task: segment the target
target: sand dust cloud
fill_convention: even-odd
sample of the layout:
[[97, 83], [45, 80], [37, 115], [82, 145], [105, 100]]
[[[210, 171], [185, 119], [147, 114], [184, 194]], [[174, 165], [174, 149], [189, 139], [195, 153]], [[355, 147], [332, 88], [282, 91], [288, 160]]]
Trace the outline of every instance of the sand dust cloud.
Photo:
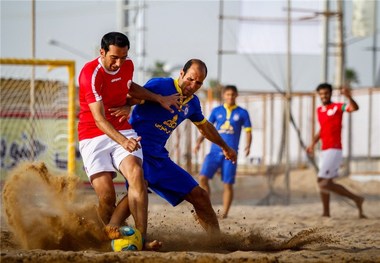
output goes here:
[[78, 181], [75, 177], [63, 176], [58, 176], [50, 174], [45, 165], [42, 163], [38, 164], [25, 164], [15, 169], [7, 179], [4, 186], [3, 193], [3, 208], [5, 211], [8, 224], [22, 248], [29, 249], [39, 248], [46, 249], [80, 250], [92, 248], [95, 249], [102, 249], [102, 244], [101, 240], [104, 238], [101, 225], [98, 219], [96, 211], [96, 204], [88, 201], [85, 196], [80, 194], [77, 188]]

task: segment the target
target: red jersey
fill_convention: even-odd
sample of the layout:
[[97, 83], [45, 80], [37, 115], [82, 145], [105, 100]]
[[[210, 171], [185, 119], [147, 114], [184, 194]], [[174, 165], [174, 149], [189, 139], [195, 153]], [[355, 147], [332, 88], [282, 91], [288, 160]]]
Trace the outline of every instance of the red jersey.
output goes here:
[[320, 125], [320, 138], [322, 142], [322, 150], [330, 149], [331, 148], [338, 149], [342, 149], [341, 139], [342, 121], [343, 112], [347, 110], [346, 104], [342, 103], [331, 103], [327, 105], [319, 106], [317, 109], [318, 120]]
[[108, 71], [103, 67], [100, 56], [98, 58], [86, 64], [81, 71], [79, 77], [79, 96], [80, 108], [78, 130], [78, 134], [79, 140], [88, 139], [105, 134], [96, 126], [93, 116], [89, 107], [89, 104], [97, 101], [102, 101], [104, 106], [106, 119], [111, 123], [116, 130], [124, 130], [132, 128], [128, 121], [119, 122], [119, 117], [111, 116], [108, 109], [125, 105], [132, 79], [134, 68], [133, 62], [128, 58], [117, 71], [114, 72]]

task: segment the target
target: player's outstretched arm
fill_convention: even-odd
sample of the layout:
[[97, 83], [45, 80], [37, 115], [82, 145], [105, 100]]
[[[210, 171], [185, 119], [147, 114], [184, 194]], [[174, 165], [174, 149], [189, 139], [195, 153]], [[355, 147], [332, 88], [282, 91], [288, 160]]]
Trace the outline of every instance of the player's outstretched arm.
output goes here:
[[344, 86], [341, 90], [341, 94], [345, 96], [348, 100], [349, 101], [347, 111], [350, 112], [357, 111], [359, 108], [359, 106], [356, 101], [352, 98], [351, 94], [351, 90], [349, 88], [345, 87]]
[[119, 144], [124, 148], [130, 152], [136, 151], [142, 147], [139, 142], [141, 139], [141, 137], [135, 138], [131, 138], [129, 139], [125, 137], [118, 131], [114, 128], [110, 122], [106, 119], [105, 115], [104, 104], [100, 101], [89, 104], [90, 109], [96, 124], [98, 128], [113, 140]]
[[131, 106], [129, 105], [124, 105], [126, 106], [111, 108], [109, 108], [109, 111], [111, 115], [119, 118], [119, 122], [127, 121], [131, 111]]
[[133, 82], [132, 83], [129, 92], [130, 96], [137, 99], [142, 100], [148, 100], [153, 101], [158, 103], [164, 108], [168, 110], [172, 113], [174, 112], [172, 108], [171, 107], [173, 106], [179, 110], [180, 110], [180, 105], [183, 100], [183, 96], [179, 95], [178, 93], [167, 96], [163, 96], [159, 94], [156, 94], [148, 90]]
[[197, 127], [200, 132], [205, 138], [218, 145], [222, 148], [225, 158], [232, 161], [234, 163], [236, 163], [237, 157], [236, 151], [227, 145], [218, 132], [214, 126], [208, 121], [204, 122], [204, 123], [197, 125]]

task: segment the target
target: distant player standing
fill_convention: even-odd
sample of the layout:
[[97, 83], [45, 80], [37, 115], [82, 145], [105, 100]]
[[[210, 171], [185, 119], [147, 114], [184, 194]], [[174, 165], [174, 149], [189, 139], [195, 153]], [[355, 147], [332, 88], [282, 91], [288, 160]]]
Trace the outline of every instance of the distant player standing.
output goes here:
[[348, 100], [348, 104], [344, 103], [335, 103], [331, 101], [332, 91], [332, 86], [327, 83], [323, 83], [318, 86], [316, 90], [323, 104], [317, 108], [317, 115], [320, 126], [320, 130], [315, 136], [311, 144], [307, 149], [308, 154], [312, 154], [315, 145], [321, 138], [322, 144], [322, 148], [318, 178], [318, 184], [320, 189], [320, 193], [323, 206], [323, 216], [328, 217], [330, 216], [330, 191], [349, 198], [355, 202], [359, 212], [359, 218], [365, 218], [362, 208], [364, 198], [354, 194], [344, 187], [334, 182], [333, 179], [338, 177], [338, 172], [342, 159], [342, 145], [341, 141], [342, 119], [343, 113], [357, 111], [359, 107], [352, 97], [349, 89], [345, 88], [342, 89], [342, 93]]
[[[229, 85], [224, 88], [223, 93], [224, 104], [213, 109], [209, 118], [209, 122], [215, 125], [216, 128], [223, 139], [232, 148], [237, 152], [241, 133], [243, 126], [246, 133], [246, 139], [245, 156], [250, 155], [250, 150], [252, 138], [250, 117], [247, 111], [235, 104], [238, 93], [237, 86]], [[237, 167], [237, 163], [232, 163], [226, 160], [223, 155], [221, 149], [218, 145], [212, 144], [210, 152], [205, 158], [200, 174], [199, 179], [200, 186], [210, 194], [211, 193], [208, 181], [212, 178], [219, 168], [221, 169], [221, 178], [224, 184], [223, 199], [223, 207], [222, 218], [226, 218], [233, 200], [233, 185], [235, 181]], [[195, 152], [198, 152], [200, 145], [203, 141], [204, 137], [200, 136], [195, 147]]]
[[[177, 105], [178, 96], [165, 97], [152, 93], [132, 82], [134, 66], [128, 55], [130, 44], [127, 36], [118, 32], [110, 32], [103, 36], [101, 43], [100, 56], [84, 66], [79, 76], [79, 93], [80, 109], [78, 129], [79, 146], [87, 175], [99, 199], [99, 214], [104, 223], [108, 224], [115, 207], [116, 197], [113, 181], [117, 171], [121, 172], [130, 185], [128, 195], [131, 212], [134, 218], [136, 227], [145, 239], [147, 228], [147, 212], [148, 202], [147, 191], [142, 168], [142, 154], [140, 142], [141, 138], [136, 133], [125, 118], [120, 119], [117, 111], [110, 112], [113, 108], [127, 105], [127, 95], [132, 95], [137, 98], [151, 100], [159, 103], [169, 111], [174, 111], [169, 107]], [[106, 232], [113, 229], [106, 226]], [[159, 244], [156, 242], [152, 242], [149, 246]]]

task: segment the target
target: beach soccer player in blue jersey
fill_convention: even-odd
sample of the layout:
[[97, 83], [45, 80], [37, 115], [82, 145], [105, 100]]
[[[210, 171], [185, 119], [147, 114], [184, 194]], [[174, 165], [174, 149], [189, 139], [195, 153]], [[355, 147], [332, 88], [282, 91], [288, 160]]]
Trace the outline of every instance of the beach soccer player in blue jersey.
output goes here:
[[[131, 114], [130, 122], [133, 128], [142, 138], [140, 142], [142, 147], [144, 159], [143, 164], [144, 176], [149, 188], [174, 206], [185, 200], [193, 205], [196, 217], [202, 227], [212, 236], [220, 233], [219, 223], [215, 212], [212, 207], [208, 193], [198, 185], [197, 181], [186, 171], [171, 160], [165, 145], [169, 137], [179, 124], [186, 119], [191, 120], [197, 127], [203, 136], [220, 147], [225, 158], [232, 162], [236, 162], [236, 151], [227, 145], [213, 125], [203, 116], [199, 99], [194, 93], [201, 88], [207, 75], [207, 68], [204, 62], [198, 59], [191, 59], [184, 66], [178, 79], [166, 78], [154, 78], [148, 81], [143, 87], [150, 91], [165, 96], [178, 93], [182, 95], [180, 99], [180, 109], [173, 108], [173, 112], [166, 111], [157, 103], [149, 101], [142, 101], [131, 99], [130, 104], [137, 104]], [[120, 226], [129, 215], [128, 199], [124, 198], [117, 206], [110, 222], [115, 227]], [[121, 118], [126, 118], [123, 109], [118, 109], [114, 112]]]
[[[237, 152], [242, 128], [244, 127], [246, 134], [246, 139], [245, 156], [249, 156], [252, 138], [250, 117], [246, 110], [236, 105], [236, 99], [239, 93], [235, 85], [226, 85], [223, 90], [223, 96], [224, 104], [213, 109], [209, 118], [209, 122], [215, 125], [216, 128], [223, 139], [227, 144]], [[221, 177], [224, 186], [223, 195], [223, 210], [220, 218], [226, 218], [228, 214], [233, 198], [233, 184], [235, 183], [235, 179], [237, 167], [237, 163], [227, 162], [224, 158], [222, 150], [218, 145], [212, 143], [210, 152], [205, 158], [200, 174], [199, 179], [200, 186], [210, 194], [209, 179], [211, 179], [220, 167], [221, 171]], [[200, 136], [197, 141], [195, 148], [195, 152], [198, 152], [200, 146], [204, 139], [204, 137]]]

